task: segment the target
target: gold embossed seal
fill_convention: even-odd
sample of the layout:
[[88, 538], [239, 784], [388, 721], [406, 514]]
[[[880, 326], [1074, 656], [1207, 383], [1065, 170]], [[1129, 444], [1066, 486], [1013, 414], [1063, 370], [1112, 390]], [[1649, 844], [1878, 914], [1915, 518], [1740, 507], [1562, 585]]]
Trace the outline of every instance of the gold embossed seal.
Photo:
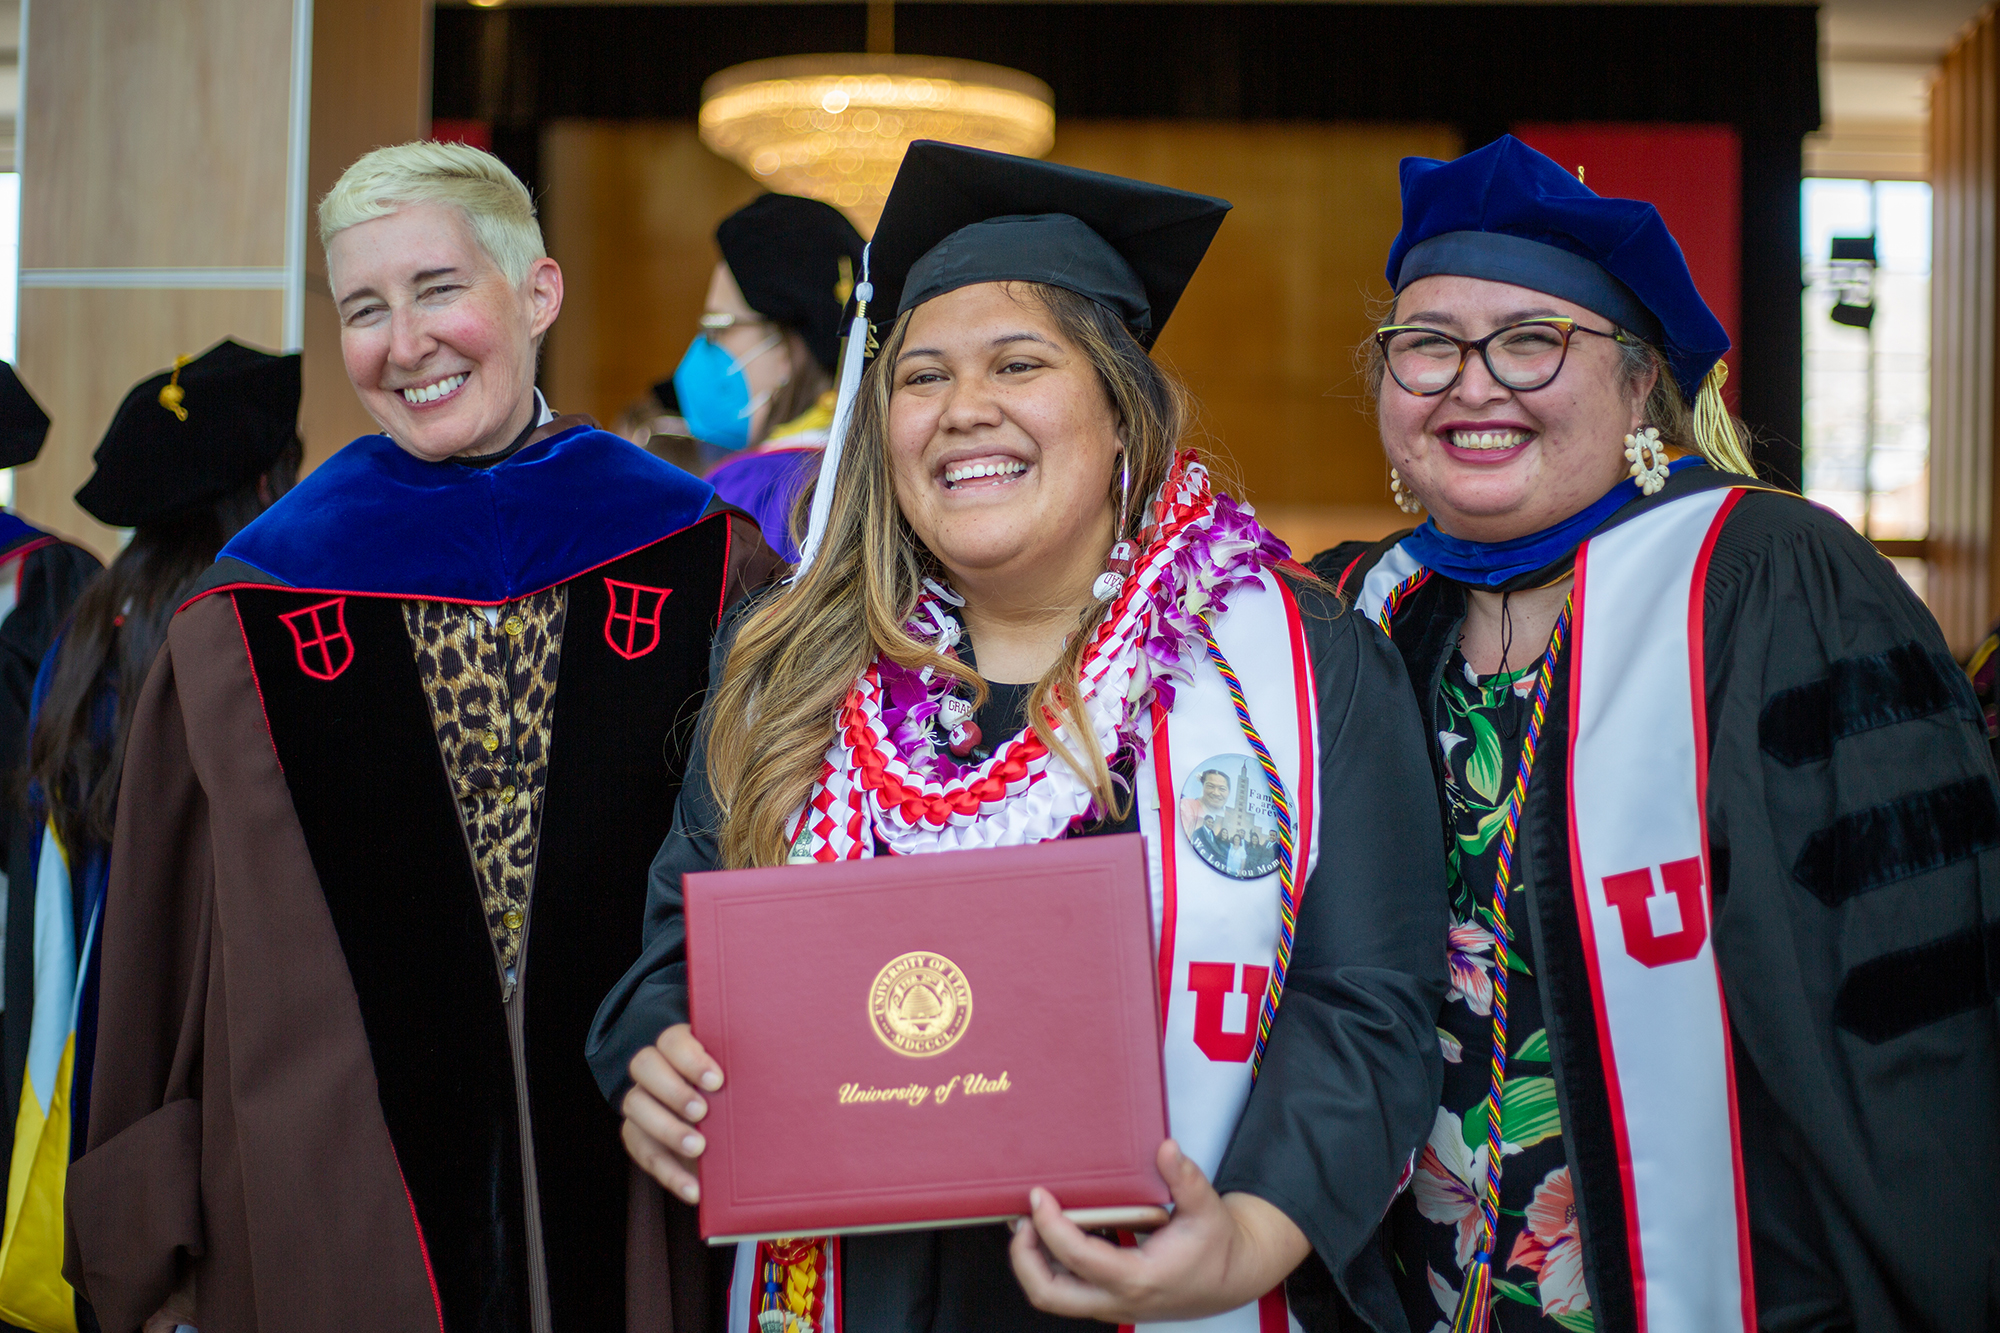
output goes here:
[[880, 970], [870, 988], [868, 1002], [871, 1028], [883, 1043], [901, 1055], [919, 1058], [941, 1054], [959, 1041], [969, 1025], [974, 1000], [965, 972], [949, 959], [935, 953], [918, 951], [897, 956]]

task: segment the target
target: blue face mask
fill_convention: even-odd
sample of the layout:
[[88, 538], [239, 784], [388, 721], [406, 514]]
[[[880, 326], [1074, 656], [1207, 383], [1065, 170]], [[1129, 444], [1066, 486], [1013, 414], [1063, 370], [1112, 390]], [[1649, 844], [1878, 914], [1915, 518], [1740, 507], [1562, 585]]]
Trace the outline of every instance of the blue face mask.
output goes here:
[[743, 368], [780, 344], [783, 336], [775, 330], [765, 341], [739, 360], [705, 334], [696, 335], [675, 372], [672, 380], [681, 413], [692, 436], [708, 444], [730, 451], [740, 451], [749, 446], [751, 421], [758, 409], [771, 397], [769, 391], [752, 400]]

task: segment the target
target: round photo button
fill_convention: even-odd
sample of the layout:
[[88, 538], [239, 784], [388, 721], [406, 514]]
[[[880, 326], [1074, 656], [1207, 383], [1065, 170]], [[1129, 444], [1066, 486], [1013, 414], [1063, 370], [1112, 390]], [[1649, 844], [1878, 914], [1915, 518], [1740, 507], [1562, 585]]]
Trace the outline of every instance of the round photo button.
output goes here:
[[1253, 756], [1228, 752], [1213, 756], [1198, 765], [1182, 786], [1177, 804], [1177, 823], [1183, 836], [1205, 864], [1231, 878], [1248, 880], [1264, 877], [1279, 869], [1279, 836], [1276, 812], [1263, 769]]

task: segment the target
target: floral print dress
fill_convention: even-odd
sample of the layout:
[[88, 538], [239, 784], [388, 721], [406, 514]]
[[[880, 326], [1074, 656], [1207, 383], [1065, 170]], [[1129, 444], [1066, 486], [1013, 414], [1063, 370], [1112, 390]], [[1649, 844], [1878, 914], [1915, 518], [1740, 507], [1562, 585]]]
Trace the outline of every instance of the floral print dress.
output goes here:
[[[1490, 1080], [1495, 955], [1492, 906], [1506, 796], [1515, 778], [1539, 662], [1521, 671], [1479, 678], [1456, 652], [1444, 670], [1438, 739], [1445, 775], [1448, 857], [1454, 921], [1449, 938], [1451, 985], [1437, 1031], [1446, 1062], [1442, 1102], [1408, 1190], [1395, 1202], [1389, 1221], [1396, 1281], [1415, 1333], [1447, 1333], [1476, 1250], [1488, 1148], [1485, 1104]], [[1501, 1122], [1503, 1160], [1490, 1328], [1497, 1333], [1596, 1328], [1585, 1284], [1578, 1223], [1530, 942], [1517, 887], [1507, 915], [1514, 932], [1507, 989], [1509, 1052]]]

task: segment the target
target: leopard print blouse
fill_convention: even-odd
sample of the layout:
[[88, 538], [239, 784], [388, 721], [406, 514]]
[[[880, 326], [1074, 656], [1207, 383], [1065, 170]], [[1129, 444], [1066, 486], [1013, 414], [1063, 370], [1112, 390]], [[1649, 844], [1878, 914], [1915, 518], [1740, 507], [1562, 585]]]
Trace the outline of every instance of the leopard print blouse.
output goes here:
[[560, 586], [492, 610], [436, 601], [406, 601], [401, 604], [444, 764], [452, 786], [476, 875], [501, 982], [503, 1003], [511, 999], [518, 983], [522, 945], [526, 935], [538, 847], [539, 819], [547, 778], [555, 696], [566, 607], [566, 588]]

